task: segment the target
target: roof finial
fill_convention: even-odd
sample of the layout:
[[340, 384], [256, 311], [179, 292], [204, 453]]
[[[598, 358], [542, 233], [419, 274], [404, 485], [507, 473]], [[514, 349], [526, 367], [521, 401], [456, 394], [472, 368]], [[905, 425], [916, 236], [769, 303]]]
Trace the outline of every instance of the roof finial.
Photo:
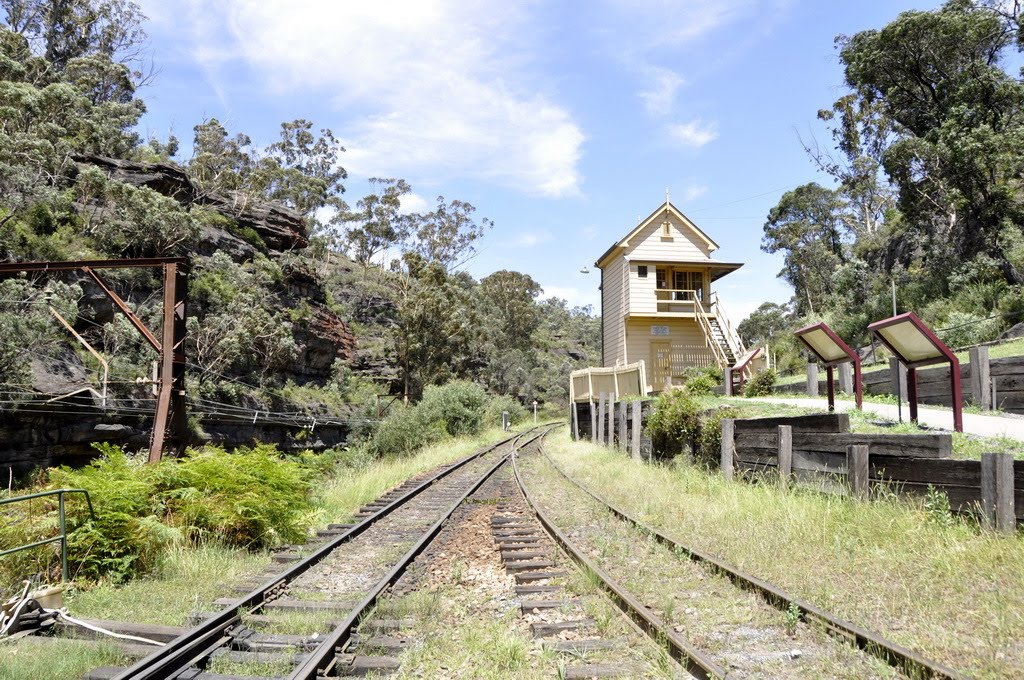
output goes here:
[[666, 206], [669, 205], [669, 188], [670, 187], [666, 186], [665, 191]]

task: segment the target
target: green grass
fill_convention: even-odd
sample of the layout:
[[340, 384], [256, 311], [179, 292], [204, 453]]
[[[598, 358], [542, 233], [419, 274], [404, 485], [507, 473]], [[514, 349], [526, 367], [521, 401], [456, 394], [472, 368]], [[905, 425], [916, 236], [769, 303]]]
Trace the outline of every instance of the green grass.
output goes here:
[[330, 523], [350, 521], [357, 510], [389, 489], [416, 475], [469, 454], [481, 447], [499, 440], [506, 436], [498, 427], [472, 437], [459, 437], [425, 447], [411, 456], [399, 456], [386, 458], [355, 469], [342, 470], [332, 478], [328, 479], [318, 491], [314, 500], [316, 508], [316, 518], [314, 525], [322, 526]]
[[195, 548], [178, 546], [164, 553], [158, 572], [154, 577], [137, 579], [119, 586], [102, 583], [85, 590], [72, 590], [64, 597], [71, 616], [167, 625], [183, 625], [193, 611], [211, 611], [211, 602], [216, 598], [231, 595], [231, 585], [260, 570], [271, 562], [266, 553], [250, 553], [240, 549], [207, 544]]
[[56, 680], [81, 678], [83, 674], [97, 667], [123, 665], [128, 661], [113, 644], [103, 642], [96, 644], [78, 640], [62, 640], [58, 643], [52, 640], [40, 638], [24, 638], [14, 643], [0, 643], [0, 680]]
[[775, 486], [725, 482], [720, 476], [690, 466], [642, 465], [604, 448], [568, 440], [564, 432], [549, 436], [549, 449], [559, 464], [589, 486], [647, 522], [697, 548], [716, 554], [747, 572], [767, 580], [842, 617], [973, 676], [984, 678], [1014, 677], [1024, 664], [1024, 568], [1024, 537], [1001, 537], [979, 530], [970, 522], [957, 520], [938, 522], [922, 504], [883, 499], [865, 503], [800, 489], [780, 493]]

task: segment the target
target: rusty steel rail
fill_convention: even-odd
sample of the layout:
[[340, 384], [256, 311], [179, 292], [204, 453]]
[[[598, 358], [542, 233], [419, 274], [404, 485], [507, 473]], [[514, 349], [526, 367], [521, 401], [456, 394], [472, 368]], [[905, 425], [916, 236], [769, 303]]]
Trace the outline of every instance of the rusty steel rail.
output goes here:
[[[115, 676], [113, 680], [170, 680], [194, 664], [201, 661], [229, 640], [228, 629], [241, 621], [243, 613], [253, 611], [270, 601], [290, 582], [313, 567], [341, 546], [361, 534], [378, 521], [391, 513], [440, 480], [471, 462], [533, 432], [534, 428], [525, 432], [513, 435], [469, 455], [432, 475], [412, 489], [326, 543], [308, 556], [189, 630]], [[331, 646], [330, 654], [334, 655], [336, 648]], [[343, 638], [352, 631], [350, 626]], [[497, 466], [488, 472], [485, 480]], [[312, 657], [302, 667], [309, 665]]]
[[623, 586], [616, 581], [583, 553], [553, 522], [541, 508], [523, 482], [518, 466], [516, 453], [512, 453], [513, 472], [519, 488], [537, 519], [545, 530], [560, 547], [578, 563], [596, 575], [607, 593], [620, 609], [657, 643], [666, 645], [670, 655], [695, 677], [701, 680], [726, 677], [727, 670], [679, 636], [667, 623], [657, 616]]
[[[288, 676], [288, 680], [318, 680], [328, 675], [336, 665], [338, 652], [344, 648], [361, 619], [376, 603], [385, 589], [392, 585], [404, 574], [408, 567], [433, 541], [444, 525], [461, 505], [474, 493], [499, 469], [506, 464], [515, 451], [518, 444], [513, 444], [513, 451], [505, 455], [473, 483], [470, 488], [450, 505], [444, 513], [373, 588], [367, 596], [355, 606], [343, 621], [330, 633], [325, 637], [316, 650]], [[534, 434], [522, 446], [530, 443], [544, 434]]]
[[572, 477], [542, 450], [543, 457], [566, 480], [605, 507], [615, 516], [672, 549], [677, 554], [684, 554], [690, 559], [727, 578], [739, 587], [756, 593], [771, 605], [782, 611], [796, 608], [804, 622], [811, 621], [821, 624], [829, 634], [845, 640], [857, 648], [880, 659], [909, 676], [949, 680], [967, 680], [965, 676], [953, 669], [934, 661], [848, 621], [841, 619], [814, 605], [790, 594], [775, 585], [744, 572], [720, 559], [668, 536], [616, 506]]

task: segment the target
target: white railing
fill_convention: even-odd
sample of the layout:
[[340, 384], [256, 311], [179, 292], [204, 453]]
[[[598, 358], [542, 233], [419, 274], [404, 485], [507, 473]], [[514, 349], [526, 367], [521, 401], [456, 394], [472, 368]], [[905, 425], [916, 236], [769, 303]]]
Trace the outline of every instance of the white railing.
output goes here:
[[739, 358], [742, 355], [747, 351], [742, 340], [731, 324], [729, 319], [723, 308], [717, 292], [711, 294], [711, 312], [717, 318], [719, 325], [726, 340], [735, 357]]
[[697, 298], [697, 291], [685, 289], [655, 289], [656, 307], [657, 312], [677, 312], [697, 314], [697, 312], [706, 313], [703, 303]]
[[619, 401], [624, 396], [646, 396], [648, 392], [645, 362], [641, 361], [631, 364], [612, 367], [590, 367], [570, 372], [570, 401], [575, 402], [594, 401], [602, 393], [615, 396], [615, 401]]

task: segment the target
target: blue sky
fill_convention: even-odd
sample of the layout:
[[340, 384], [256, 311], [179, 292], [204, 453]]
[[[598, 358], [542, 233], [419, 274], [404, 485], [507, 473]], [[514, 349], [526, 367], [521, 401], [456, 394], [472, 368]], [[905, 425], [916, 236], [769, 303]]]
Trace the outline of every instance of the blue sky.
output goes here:
[[592, 0], [588, 2], [551, 2], [252, 0], [143, 0], [152, 57], [160, 72], [141, 94], [148, 102], [143, 132], [163, 138], [171, 131], [189, 145], [193, 125], [212, 116], [263, 146], [276, 139], [279, 122], [301, 117], [333, 130], [347, 148], [342, 163], [349, 173], [346, 196], [351, 204], [365, 193], [367, 177], [404, 177], [415, 190], [405, 207], [425, 210], [438, 194], [469, 201], [496, 224], [467, 268], [477, 278], [507, 267], [531, 274], [550, 294], [597, 307], [599, 278], [593, 260], [663, 201], [666, 186], [674, 203], [721, 245], [715, 258], [747, 265], [716, 284], [735, 323], [765, 300], [785, 302], [792, 292], [777, 276], [782, 259], [759, 251], [764, 217], [784, 191], [819, 177], [800, 146], [799, 136], [829, 145], [830, 138], [815, 116], [844, 92], [833, 37], [885, 25], [904, 9], [932, 9], [938, 2], [783, 0]]

